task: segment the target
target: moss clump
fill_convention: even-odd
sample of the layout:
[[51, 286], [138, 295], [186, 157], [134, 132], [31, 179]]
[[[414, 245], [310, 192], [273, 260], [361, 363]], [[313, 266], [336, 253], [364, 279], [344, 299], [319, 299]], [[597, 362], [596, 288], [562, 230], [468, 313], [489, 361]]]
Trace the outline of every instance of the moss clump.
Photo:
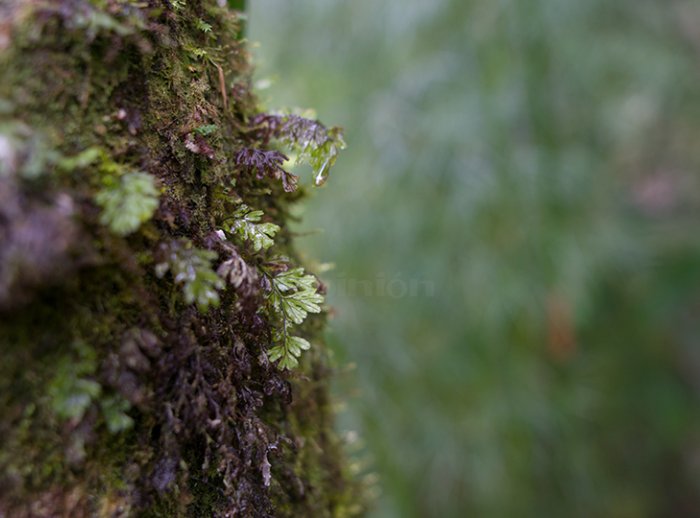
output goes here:
[[[289, 205], [304, 195], [296, 177], [285, 170], [281, 144], [295, 146], [323, 180], [343, 142], [338, 131], [296, 116], [261, 114], [250, 86], [250, 64], [240, 36], [239, 14], [212, 1], [58, 0], [54, 2], [4, 2], [0, 12], [0, 108], [0, 345], [5, 356], [0, 364], [0, 514], [11, 516], [347, 516], [357, 512], [357, 490], [345, 471], [338, 439], [334, 436], [327, 394], [328, 364], [319, 336], [324, 316], [308, 316], [319, 309], [319, 284], [299, 267], [286, 223]], [[313, 345], [293, 372], [282, 367], [294, 365], [307, 340]], [[282, 283], [295, 271], [297, 285]]]

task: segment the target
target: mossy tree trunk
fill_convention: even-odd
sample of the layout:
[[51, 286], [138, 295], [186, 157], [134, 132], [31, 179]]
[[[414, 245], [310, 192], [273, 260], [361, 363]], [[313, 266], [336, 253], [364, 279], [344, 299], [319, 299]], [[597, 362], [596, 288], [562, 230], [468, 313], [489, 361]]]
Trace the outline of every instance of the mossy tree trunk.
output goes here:
[[281, 143], [297, 147], [323, 177], [342, 143], [338, 131], [298, 117], [261, 114], [251, 89], [249, 63], [236, 10], [211, 0], [52, 0], [0, 1], [0, 463], [0, 516], [347, 516], [358, 512], [356, 487], [346, 474], [339, 442], [333, 434], [327, 387], [329, 368], [320, 335], [324, 318], [320, 308], [322, 285], [300, 269], [287, 226], [289, 206], [304, 194], [295, 176], [285, 171]]

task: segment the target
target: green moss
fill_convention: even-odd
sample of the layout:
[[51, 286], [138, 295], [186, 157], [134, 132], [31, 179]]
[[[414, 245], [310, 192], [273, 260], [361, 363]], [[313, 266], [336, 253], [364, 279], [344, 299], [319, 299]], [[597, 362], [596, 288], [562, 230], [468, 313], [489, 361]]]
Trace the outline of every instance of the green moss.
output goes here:
[[[0, 372], [0, 513], [15, 516], [46, 514], [113, 516], [119, 513], [148, 516], [347, 516], [358, 496], [355, 484], [347, 477], [326, 397], [329, 369], [319, 332], [321, 319], [305, 321], [298, 331], [313, 344], [303, 357], [299, 374], [282, 371], [267, 356], [274, 338], [287, 330], [272, 304], [269, 278], [298, 267], [287, 223], [288, 206], [304, 194], [290, 174], [276, 169], [267, 175], [236, 159], [241, 148], [275, 152], [275, 140], [285, 140], [271, 122], [255, 123], [261, 114], [250, 88], [250, 68], [237, 14], [210, 1], [156, 2], [62, 0], [47, 4], [16, 2], [1, 9], [11, 23], [11, 43], [0, 49], [0, 145], [4, 164], [0, 180], [0, 260], [0, 345], [5, 353]], [[264, 213], [265, 243], [236, 241], [221, 233], [243, 203]], [[312, 162], [322, 168], [324, 140], [314, 141]], [[181, 257], [188, 250], [208, 264], [198, 266]], [[318, 123], [311, 122], [314, 135], [327, 135]], [[163, 263], [174, 274], [164, 276]]]

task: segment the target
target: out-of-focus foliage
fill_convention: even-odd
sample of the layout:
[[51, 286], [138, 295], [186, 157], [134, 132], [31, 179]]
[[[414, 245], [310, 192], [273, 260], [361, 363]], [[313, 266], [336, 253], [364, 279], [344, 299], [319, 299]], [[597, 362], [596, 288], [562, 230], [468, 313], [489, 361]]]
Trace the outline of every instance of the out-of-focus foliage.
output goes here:
[[97, 370], [96, 352], [89, 346], [83, 343], [78, 342], [72, 345], [76, 353], [75, 358], [64, 358], [57, 364], [56, 373], [48, 387], [47, 394], [51, 410], [58, 418], [76, 423], [80, 421], [93, 403], [99, 400], [105, 422], [110, 433], [116, 433], [129, 428], [133, 425], [133, 419], [125, 413], [131, 406], [128, 401], [118, 395], [102, 397], [102, 385], [93, 379]]
[[48, 394], [51, 408], [58, 418], [80, 420], [94, 399], [101, 394], [101, 385], [95, 381], [86, 377], [94, 375], [96, 370], [96, 362], [94, 350], [84, 344], [78, 343], [74, 346], [78, 358], [71, 360], [67, 358], [57, 364], [56, 373], [48, 388]]
[[118, 178], [110, 178], [109, 184], [98, 193], [95, 199], [97, 203], [103, 210], [100, 221], [109, 226], [112, 231], [120, 235], [126, 235], [137, 230], [142, 223], [149, 220], [158, 206], [158, 191], [154, 184], [154, 179], [150, 174], [141, 172], [129, 172]]
[[693, 516], [699, 507], [700, 391], [700, 246], [697, 217], [700, 201], [700, 8], [692, 1], [396, 0], [385, 1], [261, 0], [251, 5], [250, 37], [262, 41], [260, 79], [273, 70], [273, 99], [314, 106], [325, 118], [343, 124], [349, 145], [324, 196], [318, 196], [304, 221], [323, 221], [324, 237], [306, 239], [307, 250], [337, 265], [327, 276], [330, 303], [336, 307], [335, 335], [341, 360], [358, 364], [354, 381], [341, 388], [357, 387], [343, 425], [358, 427], [379, 474], [383, 494], [376, 506], [376, 516]]
[[218, 290], [224, 288], [225, 283], [212, 268], [211, 262], [217, 258], [216, 252], [194, 248], [190, 242], [184, 239], [165, 244], [161, 248], [162, 259], [156, 266], [156, 274], [161, 278], [170, 270], [176, 284], [182, 285], [184, 299], [187, 304], [195, 303], [200, 310], [205, 311], [211, 306], [217, 307], [220, 301]]

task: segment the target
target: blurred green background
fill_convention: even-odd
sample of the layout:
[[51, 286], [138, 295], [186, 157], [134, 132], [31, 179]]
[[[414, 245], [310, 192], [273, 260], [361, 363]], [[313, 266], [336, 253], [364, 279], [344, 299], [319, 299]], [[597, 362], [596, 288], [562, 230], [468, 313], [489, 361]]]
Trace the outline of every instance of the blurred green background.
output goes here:
[[256, 0], [249, 2], [249, 38], [256, 43], [260, 94], [270, 107], [314, 107], [323, 122], [345, 126], [348, 145], [327, 183], [303, 208], [299, 245], [310, 256], [336, 265], [324, 275], [336, 313], [329, 336], [340, 370], [337, 392], [346, 405], [339, 418], [342, 430], [357, 430], [366, 448], [356, 454], [379, 479], [372, 517], [607, 517], [700, 516], [700, 96], [700, 4], [694, 1], [622, 0]]

